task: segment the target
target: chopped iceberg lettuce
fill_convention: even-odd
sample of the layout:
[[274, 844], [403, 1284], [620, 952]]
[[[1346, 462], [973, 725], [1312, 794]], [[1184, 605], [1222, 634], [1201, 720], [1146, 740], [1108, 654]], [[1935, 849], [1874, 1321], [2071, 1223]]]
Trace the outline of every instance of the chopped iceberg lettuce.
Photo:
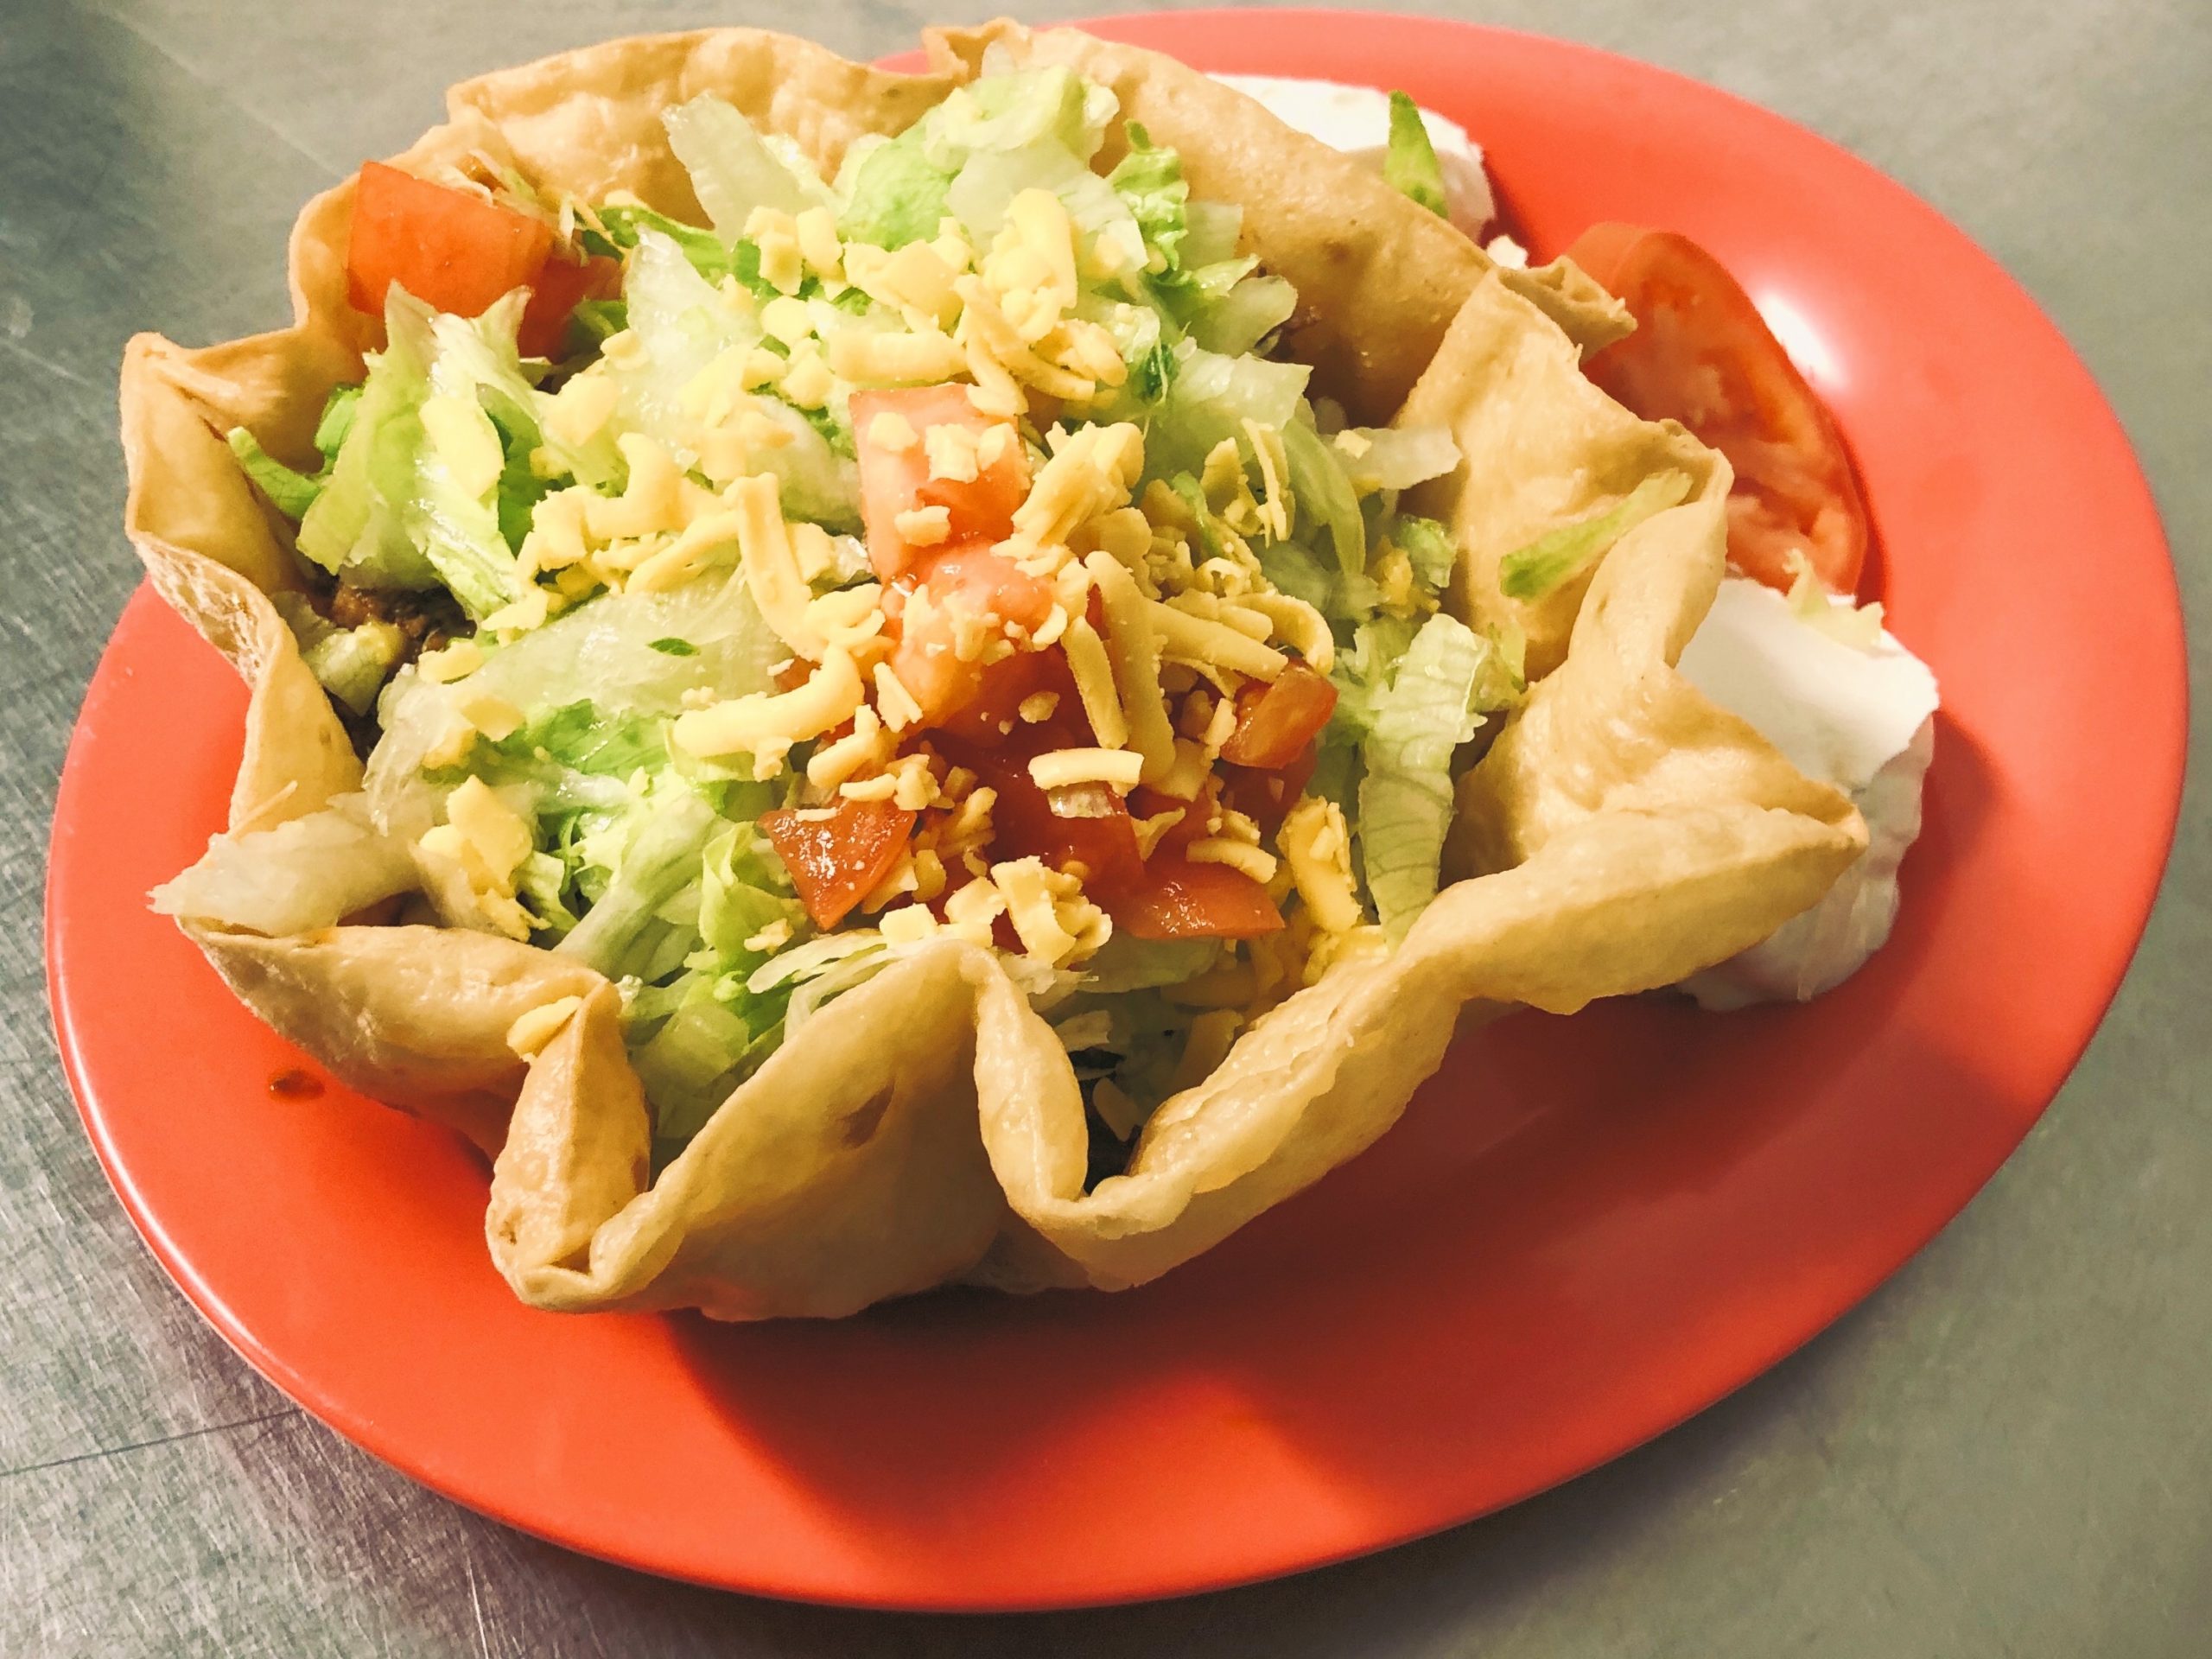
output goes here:
[[1481, 720], [1475, 706], [1477, 683], [1492, 646], [1448, 613], [1429, 617], [1414, 634], [1387, 688], [1373, 697], [1362, 753], [1365, 772], [1359, 791], [1358, 836], [1365, 881], [1384, 931], [1395, 944], [1436, 894], [1441, 852], [1452, 813], [1452, 753], [1470, 740]]
[[1389, 95], [1389, 137], [1382, 168], [1384, 181], [1421, 207], [1440, 216], [1448, 216], [1448, 203], [1442, 171], [1418, 105], [1407, 92], [1394, 90]]
[[1062, 66], [988, 75], [952, 92], [924, 116], [918, 124], [922, 149], [932, 164], [956, 172], [978, 152], [1014, 152], [1043, 143], [1052, 143], [1085, 164], [1096, 155], [1119, 105], [1110, 90], [1089, 82]]
[[918, 129], [897, 138], [853, 146], [838, 181], [846, 203], [838, 220], [842, 237], [894, 250], [936, 236], [943, 219], [951, 212], [947, 195], [955, 173], [931, 162], [925, 151]]
[[406, 649], [406, 638], [399, 628], [387, 622], [372, 620], [353, 628], [340, 628], [320, 615], [302, 594], [285, 590], [271, 596], [272, 602], [299, 642], [304, 661], [328, 694], [358, 716], [366, 715], [375, 705], [378, 694]]
[[[361, 588], [420, 591], [435, 587], [440, 577], [410, 530], [408, 507], [416, 491], [416, 459], [424, 442], [419, 409], [429, 391], [428, 330], [391, 331], [386, 350], [374, 355], [324, 487], [303, 516], [296, 543], [301, 555], [327, 571]], [[390, 292], [386, 315], [411, 302], [396, 283]]]
[[1552, 531], [1503, 557], [1498, 582], [1505, 596], [1523, 601], [1537, 600], [1583, 571], [1638, 524], [1687, 499], [1692, 482], [1687, 474], [1672, 469], [1646, 477], [1613, 507]]
[[269, 456], [247, 428], [235, 427], [227, 435], [227, 442], [248, 476], [280, 512], [296, 521], [304, 516], [323, 488], [323, 478], [301, 473]]
[[1159, 256], [1165, 269], [1179, 269], [1181, 245], [1188, 231], [1187, 208], [1189, 195], [1179, 155], [1172, 149], [1153, 145], [1143, 125], [1131, 121], [1125, 129], [1128, 149], [1107, 178], [1127, 203], [1145, 241]]
[[812, 207], [830, 205], [832, 198], [810, 162], [787, 139], [764, 137], [741, 112], [723, 99], [708, 92], [664, 111], [662, 118], [672, 148], [690, 176], [694, 189], [717, 235], [727, 244], [738, 241], [753, 209], [764, 207], [795, 215]]

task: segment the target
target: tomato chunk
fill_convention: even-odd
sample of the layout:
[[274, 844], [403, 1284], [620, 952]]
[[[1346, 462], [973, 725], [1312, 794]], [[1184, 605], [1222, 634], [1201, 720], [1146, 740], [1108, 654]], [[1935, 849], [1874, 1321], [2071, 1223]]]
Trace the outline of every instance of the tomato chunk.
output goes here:
[[1286, 766], [1300, 757], [1330, 720], [1338, 698], [1334, 684], [1301, 663], [1294, 662], [1272, 683], [1254, 681], [1237, 694], [1237, 725], [1224, 747], [1222, 758], [1233, 764], [1265, 770]]
[[1242, 872], [1223, 865], [1192, 862], [1164, 847], [1154, 851], [1141, 887], [1110, 899], [1105, 905], [1116, 926], [1137, 938], [1155, 940], [1200, 938], [1248, 938], [1279, 931], [1285, 924], [1274, 903], [1261, 884]]
[[882, 802], [842, 800], [826, 817], [785, 809], [765, 811], [759, 821], [761, 830], [789, 872], [810, 917], [820, 929], [833, 928], [889, 874], [909, 840], [918, 815]]
[[1274, 833], [1305, 791], [1318, 763], [1318, 747], [1311, 743], [1286, 766], [1265, 771], [1225, 765], [1221, 768], [1222, 796], [1224, 804], [1251, 817], [1264, 832]]
[[1584, 365], [1591, 379], [1629, 409], [1649, 420], [1672, 416], [1729, 458], [1736, 475], [1728, 506], [1728, 557], [1746, 575], [1785, 591], [1792, 582], [1792, 554], [1803, 553], [1821, 582], [1833, 592], [1851, 593], [1859, 579], [1870, 529], [1859, 482], [1836, 422], [1734, 279], [1712, 255], [1686, 237], [1635, 226], [1607, 223], [1591, 227], [1567, 254], [1623, 302], [1637, 319], [1636, 333], [1593, 355]]
[[569, 322], [578, 304], [586, 300], [611, 298], [620, 291], [622, 267], [618, 260], [597, 255], [580, 262], [565, 257], [557, 250], [550, 254], [531, 281], [531, 294], [524, 309], [518, 333], [518, 346], [522, 356], [556, 359], [563, 357]]
[[918, 609], [910, 597], [899, 616], [899, 641], [890, 660], [891, 670], [921, 707], [923, 726], [936, 726], [971, 705], [981, 693], [988, 668], [979, 658], [962, 660], [957, 649], [955, 613], [1001, 620], [1033, 630], [1047, 620], [1055, 601], [1051, 584], [1023, 573], [1013, 562], [990, 550], [988, 542], [976, 541], [941, 550], [926, 550], [912, 571], [927, 601]]
[[[896, 527], [898, 515], [918, 508], [941, 505], [950, 514], [949, 543], [1001, 540], [1011, 532], [1013, 515], [1027, 492], [1027, 461], [1012, 421], [977, 412], [965, 385], [944, 385], [929, 387], [856, 392], [849, 403], [861, 479], [862, 515], [871, 563], [878, 575], [887, 582], [904, 575], [931, 551], [927, 546], [910, 543]], [[1002, 454], [972, 480], [931, 478], [924, 436], [931, 426], [952, 425], [981, 436], [995, 428], [1006, 431], [1009, 439]], [[899, 449], [885, 448], [870, 435], [878, 416], [899, 416], [916, 436], [913, 444]]]
[[982, 784], [995, 791], [990, 855], [995, 862], [1033, 855], [1057, 870], [1077, 862], [1084, 866], [1085, 887], [1096, 896], [1120, 892], [1142, 881], [1145, 868], [1128, 809], [1119, 796], [1102, 785], [1082, 785], [1047, 791], [1036, 785], [1027, 769], [1029, 758], [1065, 744], [1033, 728], [1020, 728], [1015, 737], [995, 746], [945, 739], [938, 745], [948, 760], [976, 772]]
[[348, 251], [348, 299], [356, 308], [380, 317], [389, 286], [396, 281], [412, 296], [437, 309], [470, 317], [480, 315], [505, 293], [535, 282], [556, 240], [552, 226], [470, 193], [422, 180], [382, 162], [365, 162], [357, 181]]

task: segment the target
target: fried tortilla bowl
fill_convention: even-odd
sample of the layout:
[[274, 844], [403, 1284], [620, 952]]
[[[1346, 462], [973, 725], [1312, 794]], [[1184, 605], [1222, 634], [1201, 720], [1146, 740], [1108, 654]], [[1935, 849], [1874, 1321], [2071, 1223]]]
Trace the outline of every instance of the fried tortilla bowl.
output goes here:
[[[978, 69], [987, 44], [1018, 67], [1059, 61], [1115, 92], [1122, 113], [1180, 152], [1193, 194], [1244, 206], [1247, 251], [1297, 286], [1301, 306], [1284, 346], [1356, 419], [1448, 425], [1465, 459], [1422, 503], [1460, 537], [1453, 607], [1470, 621], [1517, 620], [1537, 683], [1460, 789], [1445, 889], [1392, 954], [1341, 963], [1247, 1027], [1213, 1075], [1163, 1103], [1144, 1128], [1125, 1173], [1085, 1192], [1088, 1131], [1077, 1081], [1059, 1041], [988, 950], [950, 941], [923, 945], [822, 1010], [728, 1098], [658, 1177], [650, 1174], [651, 1111], [625, 1052], [617, 988], [572, 959], [499, 937], [423, 925], [341, 925], [275, 938], [185, 918], [209, 961], [256, 1014], [355, 1088], [457, 1129], [493, 1158], [486, 1230], [494, 1262], [525, 1302], [557, 1310], [696, 1307], [719, 1319], [836, 1315], [951, 1281], [1019, 1288], [1139, 1285], [1188, 1260], [1372, 1143], [1440, 1061], [1457, 1027], [1524, 1004], [1555, 1012], [1667, 984], [1751, 945], [1818, 899], [1866, 841], [1848, 801], [1799, 774], [1746, 724], [1707, 702], [1671, 667], [1711, 601], [1722, 570], [1727, 464], [1675, 427], [1637, 421], [1583, 378], [1578, 352], [1618, 332], [1618, 309], [1573, 268], [1504, 272], [1449, 225], [1243, 97], [1164, 56], [1063, 29], [1034, 34], [1002, 23], [930, 37], [934, 73], [908, 77], [850, 64], [802, 40], [743, 29], [615, 41], [462, 84], [448, 95], [449, 119], [396, 161], [405, 168], [487, 154], [550, 194], [597, 200], [619, 188], [678, 219], [702, 217], [658, 118], [668, 105], [712, 91], [831, 172], [856, 137], [898, 132]], [[121, 380], [130, 535], [160, 594], [235, 664], [251, 692], [227, 831], [272, 830], [359, 787], [361, 765], [270, 594], [303, 585], [284, 524], [256, 495], [224, 441], [240, 424], [279, 457], [303, 454], [330, 387], [357, 377], [381, 329], [345, 299], [350, 181], [308, 204], [291, 238], [292, 327], [197, 351], [143, 335], [129, 345]], [[1495, 574], [1504, 552], [1607, 506], [1662, 469], [1688, 475], [1689, 498], [1639, 524], [1591, 571], [1529, 606], [1503, 597]], [[506, 1044], [517, 1018], [554, 1003], [571, 1009], [557, 1035], [525, 1063]]]

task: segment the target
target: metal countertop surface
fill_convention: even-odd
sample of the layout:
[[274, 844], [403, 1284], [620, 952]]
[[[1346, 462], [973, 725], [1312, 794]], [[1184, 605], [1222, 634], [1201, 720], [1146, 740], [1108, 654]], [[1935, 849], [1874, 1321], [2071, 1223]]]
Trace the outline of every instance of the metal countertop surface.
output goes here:
[[[1603, 1470], [1501, 1516], [1362, 1561], [1254, 1588], [1133, 1609], [1014, 1618], [920, 1618], [785, 1606], [664, 1583], [573, 1555], [464, 1512], [339, 1441], [251, 1373], [184, 1303], [133, 1232], [96, 1163], [60, 1071], [45, 1002], [40, 903], [54, 785], [83, 688], [138, 569], [123, 538], [113, 383], [124, 340], [142, 327], [193, 342], [234, 337], [283, 318], [283, 239], [302, 200], [435, 121], [449, 80], [599, 37], [719, 22], [796, 26], [855, 58], [911, 45], [923, 22], [988, 16], [872, 0], [822, 0], [798, 22], [779, 9], [550, 1], [534, 5], [0, 2], [0, 1652], [11, 1656], [884, 1655], [1842, 1656], [2200, 1656], [2212, 1650], [2212, 1080], [2201, 979], [2212, 951], [2212, 828], [2195, 789], [2147, 938], [2099, 1037], [2044, 1121], [1978, 1200], [1891, 1281], [1808, 1349], [1688, 1425]], [[1757, 8], [1726, 0], [1501, 0], [1456, 14], [1603, 45], [1715, 83], [1814, 127], [1892, 174], [1957, 221], [2029, 287], [2087, 359], [2138, 445], [2171, 537], [2196, 637], [2212, 603], [2212, 333], [2202, 294], [2212, 257], [2212, 16], [2202, 0], [2091, 0], [2025, 10], [1994, 0], [1785, 0]], [[2127, 710], [2095, 710], [2124, 741]]]

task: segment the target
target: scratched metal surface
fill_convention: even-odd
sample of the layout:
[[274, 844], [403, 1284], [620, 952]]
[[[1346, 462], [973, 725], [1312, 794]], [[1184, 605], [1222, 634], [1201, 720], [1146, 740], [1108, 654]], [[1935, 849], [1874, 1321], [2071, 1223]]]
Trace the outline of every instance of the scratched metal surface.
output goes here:
[[[136, 572], [120, 535], [112, 376], [124, 338], [139, 327], [201, 341], [265, 327], [283, 315], [281, 243], [297, 202], [368, 155], [391, 151], [434, 118], [448, 79], [606, 35], [714, 21], [789, 21], [778, 8], [624, 4], [165, 1], [100, 5], [0, 0], [0, 1652], [11, 1656], [601, 1655], [1365, 1654], [2202, 1656], [2212, 1637], [2212, 1422], [2202, 1380], [2212, 1343], [2212, 1108], [2199, 984], [2212, 944], [2212, 838], [2197, 791], [2142, 957], [2090, 1054], [2036, 1134], [1977, 1203], [1868, 1305], [1777, 1371], [1643, 1452], [1508, 1515], [1366, 1561], [1274, 1586], [1144, 1609], [1014, 1620], [922, 1620], [798, 1609], [673, 1586], [569, 1555], [456, 1510], [336, 1440], [246, 1370], [184, 1305], [131, 1232], [83, 1139], [54, 1058], [38, 959], [41, 858], [56, 771], [83, 684]], [[1600, 43], [1715, 81], [1808, 123], [1885, 167], [1965, 225], [2033, 289], [2087, 356], [2136, 439], [2160, 496], [2198, 627], [2212, 599], [2212, 485], [2204, 451], [2212, 343], [2200, 296], [2212, 258], [2212, 24], [2202, 0], [2085, 0], [2025, 15], [2004, 0], [1790, 0], [1755, 9], [1728, 0], [1494, 0], [1479, 16]], [[910, 42], [925, 14], [893, 0], [821, 0], [805, 25], [840, 51], [863, 57]]]

